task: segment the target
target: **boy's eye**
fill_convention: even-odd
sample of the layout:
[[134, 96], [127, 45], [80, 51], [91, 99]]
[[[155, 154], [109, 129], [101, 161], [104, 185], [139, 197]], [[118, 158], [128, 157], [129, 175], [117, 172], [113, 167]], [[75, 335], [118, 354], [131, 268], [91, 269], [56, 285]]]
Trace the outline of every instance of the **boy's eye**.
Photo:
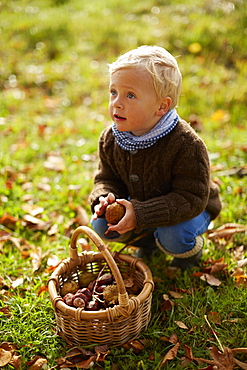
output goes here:
[[115, 90], [110, 90], [110, 95], [115, 96], [117, 94]]
[[129, 93], [128, 92], [127, 97], [131, 99], [135, 98], [135, 95], [133, 93]]

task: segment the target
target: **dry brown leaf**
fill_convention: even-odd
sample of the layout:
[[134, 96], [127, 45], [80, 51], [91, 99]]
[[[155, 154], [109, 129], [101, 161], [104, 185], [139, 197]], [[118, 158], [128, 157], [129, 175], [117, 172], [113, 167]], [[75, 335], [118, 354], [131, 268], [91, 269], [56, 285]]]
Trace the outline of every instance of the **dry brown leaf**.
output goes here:
[[97, 355], [96, 362], [105, 361], [106, 356], [110, 353], [109, 347], [107, 345], [103, 345], [101, 346], [97, 346], [95, 347], [95, 351]]
[[186, 355], [186, 359], [187, 358], [191, 361], [193, 361], [193, 355], [191, 347], [188, 346], [184, 344], [185, 351]]
[[32, 260], [33, 272], [37, 271], [40, 267], [42, 260], [43, 254], [42, 256], [42, 251], [41, 247], [38, 246], [35, 251], [34, 250], [31, 254]]
[[81, 226], [87, 226], [89, 223], [89, 218], [87, 214], [85, 209], [80, 206], [79, 205], [76, 209], [77, 215], [75, 219], [76, 222]]
[[223, 347], [224, 351], [223, 353], [218, 350], [215, 346], [210, 350], [210, 354], [214, 361], [215, 365], [219, 366], [218, 367], [218, 370], [232, 370], [234, 367], [234, 358], [232, 350], [226, 347]]
[[24, 280], [24, 278], [22, 277], [18, 278], [16, 280], [12, 281], [12, 287], [15, 288], [23, 284]]
[[170, 336], [169, 341], [170, 343], [174, 344], [178, 342], [178, 336], [174, 333]]
[[215, 286], [219, 286], [221, 285], [221, 281], [220, 280], [216, 278], [212, 275], [205, 273], [204, 274], [200, 276], [200, 279], [207, 282], [210, 285]]
[[59, 156], [55, 155], [49, 155], [47, 159], [44, 163], [44, 167], [49, 170], [52, 170], [58, 172], [62, 172], [65, 168], [65, 164], [63, 158]]
[[188, 330], [188, 327], [181, 321], [174, 321], [180, 328]]
[[42, 214], [44, 212], [44, 208], [34, 204], [23, 204], [22, 207], [23, 210], [27, 213], [35, 217], [38, 215]]
[[13, 229], [18, 221], [19, 220], [15, 217], [14, 217], [7, 213], [5, 213], [0, 219], [0, 224], [5, 226], [6, 227], [10, 229]]
[[242, 368], [242, 369], [247, 370], [247, 363], [244, 363], [234, 358], [234, 360], [235, 364], [236, 364]]
[[210, 233], [209, 232], [208, 238], [210, 239], [227, 238], [231, 238], [234, 234], [247, 231], [247, 226], [241, 224], [235, 223], [227, 223], [212, 231], [214, 232]]
[[161, 366], [163, 366], [167, 361], [172, 360], [177, 356], [177, 353], [180, 347], [180, 343], [178, 342], [177, 342], [172, 349], [169, 350], [163, 359], [161, 363]]
[[208, 319], [212, 322], [216, 324], [221, 325], [221, 317], [219, 313], [217, 312], [209, 312], [208, 317]]
[[44, 358], [36, 356], [35, 359], [27, 363], [28, 366], [30, 366], [29, 370], [40, 370], [44, 368], [45, 368], [46, 364], [47, 364], [47, 360]]
[[57, 234], [59, 230], [58, 231], [58, 226], [57, 224], [53, 224], [47, 232], [48, 235], [51, 236]]
[[9, 351], [4, 350], [6, 349], [0, 348], [0, 367], [2, 367], [8, 364], [10, 361], [12, 357], [12, 353]]
[[176, 291], [169, 291], [169, 293], [172, 297], [176, 299], [177, 298], [183, 298], [183, 295], [180, 293]]
[[18, 356], [14, 354], [11, 359], [9, 364], [13, 366], [16, 370], [19, 370], [21, 367], [21, 356]]
[[247, 258], [243, 259], [242, 259], [238, 261], [237, 266], [238, 268], [242, 268], [246, 266], [247, 264]]

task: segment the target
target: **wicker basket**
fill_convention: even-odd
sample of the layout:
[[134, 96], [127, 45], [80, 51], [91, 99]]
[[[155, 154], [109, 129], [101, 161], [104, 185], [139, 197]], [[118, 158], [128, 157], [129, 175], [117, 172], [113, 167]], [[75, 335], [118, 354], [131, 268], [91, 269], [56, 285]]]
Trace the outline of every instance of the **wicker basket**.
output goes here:
[[[89, 344], [96, 345], [101, 345], [116, 346], [137, 338], [140, 332], [146, 329], [150, 320], [150, 312], [153, 286], [154, 286], [150, 269], [144, 264], [142, 260], [128, 255], [115, 253], [115, 255], [108, 250], [99, 236], [91, 229], [85, 226], [80, 226], [74, 232], [71, 239], [70, 252], [70, 257], [62, 262], [54, 271], [49, 279], [48, 288], [51, 300], [55, 313], [58, 332], [69, 344], [84, 346]], [[115, 278], [118, 289], [118, 304], [99, 311], [87, 311], [81, 308], [75, 308], [65, 304], [60, 294], [60, 290], [64, 283], [69, 279], [78, 282], [78, 275], [82, 270], [97, 273], [101, 271], [104, 266], [104, 273], [110, 272]], [[77, 250], [77, 238], [81, 233], [86, 234], [94, 243], [100, 252], [92, 252], [84, 251], [78, 255]], [[123, 280], [122, 276], [132, 277], [138, 286], [140, 293], [136, 296], [129, 298]]]

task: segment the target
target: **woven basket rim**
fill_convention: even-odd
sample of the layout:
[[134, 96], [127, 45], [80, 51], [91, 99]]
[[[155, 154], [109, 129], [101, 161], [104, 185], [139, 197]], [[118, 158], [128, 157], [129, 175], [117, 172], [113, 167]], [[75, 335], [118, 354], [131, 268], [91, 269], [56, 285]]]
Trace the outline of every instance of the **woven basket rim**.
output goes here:
[[[84, 320], [90, 321], [95, 320], [113, 320], [120, 316], [128, 317], [143, 303], [152, 292], [154, 285], [151, 272], [148, 266], [141, 259], [125, 254], [119, 254], [115, 252], [109, 252], [102, 241], [94, 231], [85, 226], [75, 229], [74, 236], [74, 244], [70, 246], [70, 257], [62, 261], [59, 265], [53, 272], [48, 282], [48, 290], [53, 307], [56, 312], [60, 311], [72, 318], [73, 318], [79, 321]], [[123, 303], [98, 311], [85, 311], [84, 309], [67, 306], [58, 291], [59, 287], [59, 277], [67, 275], [78, 268], [81, 269], [89, 263], [104, 260], [107, 253], [107, 258], [108, 260], [110, 255], [111, 266], [110, 267], [107, 260], [106, 262], [112, 272], [112, 268], [117, 269], [120, 275], [120, 280], [122, 280], [117, 264], [123, 261], [144, 275], [143, 287], [141, 292], [136, 296], [129, 298], [126, 290], [119, 293], [119, 301]], [[92, 239], [98, 248], [97, 244], [99, 241], [101, 252], [84, 251], [78, 254], [76, 244], [77, 237], [82, 233], [86, 233]], [[117, 282], [119, 288], [119, 279]]]

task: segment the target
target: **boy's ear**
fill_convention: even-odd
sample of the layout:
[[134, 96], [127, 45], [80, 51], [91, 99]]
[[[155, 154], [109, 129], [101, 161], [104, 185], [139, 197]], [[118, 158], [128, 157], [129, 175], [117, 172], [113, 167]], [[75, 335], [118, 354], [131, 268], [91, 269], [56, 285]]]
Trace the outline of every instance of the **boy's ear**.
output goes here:
[[170, 108], [172, 103], [172, 99], [170, 97], [166, 97], [162, 99], [160, 106], [157, 111], [157, 113], [156, 111], [157, 116], [162, 116], [168, 112]]

